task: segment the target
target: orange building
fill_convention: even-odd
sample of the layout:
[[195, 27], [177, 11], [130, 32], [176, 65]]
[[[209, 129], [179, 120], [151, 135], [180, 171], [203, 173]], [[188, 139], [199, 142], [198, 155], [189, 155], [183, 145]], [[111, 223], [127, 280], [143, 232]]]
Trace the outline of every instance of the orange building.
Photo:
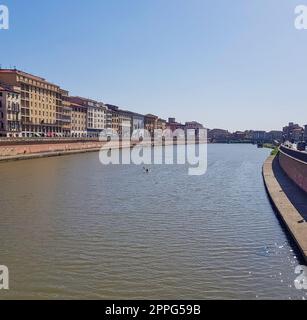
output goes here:
[[21, 126], [22, 136], [60, 136], [64, 135], [63, 110], [62, 90], [59, 86], [51, 83], [40, 77], [15, 69], [0, 69], [0, 82], [1, 82], [7, 85], [16, 87], [21, 92]]

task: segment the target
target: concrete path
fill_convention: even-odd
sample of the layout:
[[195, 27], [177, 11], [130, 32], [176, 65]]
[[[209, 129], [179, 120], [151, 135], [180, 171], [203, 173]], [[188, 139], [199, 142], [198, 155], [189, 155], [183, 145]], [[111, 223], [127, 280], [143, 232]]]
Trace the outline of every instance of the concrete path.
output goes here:
[[306, 262], [307, 262], [307, 223], [305, 219], [307, 219], [307, 195], [288, 178], [281, 168], [278, 161], [278, 157], [270, 156], [265, 162], [263, 169], [263, 174], [264, 180], [267, 190], [272, 202], [293, 238], [296, 242]]
[[307, 194], [292, 181], [283, 170], [279, 164], [277, 156], [273, 161], [273, 172], [283, 191], [286, 195], [293, 205], [304, 219], [307, 221]]

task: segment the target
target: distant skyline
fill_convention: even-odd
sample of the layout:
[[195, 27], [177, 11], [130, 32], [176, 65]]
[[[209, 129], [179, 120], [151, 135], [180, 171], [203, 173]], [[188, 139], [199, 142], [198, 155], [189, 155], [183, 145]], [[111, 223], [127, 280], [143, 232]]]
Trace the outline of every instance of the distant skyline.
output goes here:
[[225, 0], [122, 0], [118, 1], [104, 0], [57, 0], [49, 1], [29, 0], [25, 1], [11, 0], [0, 0], [0, 4], [8, 5], [10, 13], [10, 30], [0, 30], [0, 63], [3, 68], [16, 67], [21, 70], [41, 76], [69, 91], [71, 95], [77, 95], [95, 99], [141, 113], [154, 113], [163, 118], [173, 117], [182, 122], [195, 120], [210, 128], [222, 128], [231, 131], [252, 129], [257, 130], [279, 130], [289, 122], [295, 122], [301, 125], [307, 124], [307, 30], [296, 30], [294, 26], [294, 8], [301, 3], [307, 5], [307, 0], [259, 0], [255, 1], [237, 0], [232, 2]]

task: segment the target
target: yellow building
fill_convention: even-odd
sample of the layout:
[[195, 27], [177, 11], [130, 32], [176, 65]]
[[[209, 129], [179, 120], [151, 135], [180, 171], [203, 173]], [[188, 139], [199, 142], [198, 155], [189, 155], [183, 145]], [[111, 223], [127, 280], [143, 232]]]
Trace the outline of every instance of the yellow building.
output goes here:
[[80, 104], [76, 103], [74, 98], [70, 97], [68, 99], [69, 103], [70, 101], [71, 115], [71, 136], [80, 138], [81, 137], [86, 137], [87, 135], [87, 107], [83, 106]]
[[110, 116], [111, 114], [111, 128], [114, 133], [119, 134], [119, 127], [120, 123], [119, 114], [119, 107], [113, 105], [107, 104], [106, 103], [107, 110], [107, 114], [108, 112]]
[[66, 137], [70, 137], [71, 135], [72, 124], [71, 123], [72, 111], [71, 104], [69, 100], [69, 92], [65, 90], [61, 90], [62, 97], [63, 111], [62, 119], [63, 131], [63, 136]]
[[59, 86], [46, 81], [44, 78], [39, 77], [14, 69], [0, 69], [0, 82], [4, 83], [11, 86], [18, 87], [21, 93], [21, 113], [22, 135], [27, 137], [34, 136], [64, 136], [63, 113], [62, 91]]

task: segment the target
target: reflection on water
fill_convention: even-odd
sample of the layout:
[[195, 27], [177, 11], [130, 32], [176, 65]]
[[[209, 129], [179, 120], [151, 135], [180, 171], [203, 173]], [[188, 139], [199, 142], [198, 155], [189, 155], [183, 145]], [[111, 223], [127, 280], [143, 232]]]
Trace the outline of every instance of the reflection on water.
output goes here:
[[0, 263], [10, 268], [10, 291], [0, 291], [0, 298], [39, 298], [132, 299], [137, 298], [154, 299], [158, 298], [189, 299], [300, 299], [307, 297], [305, 292], [294, 289], [294, 269], [299, 263], [299, 258], [272, 209], [266, 195], [261, 174], [262, 164], [270, 151], [249, 145], [209, 145], [208, 173], [203, 176], [188, 176], [185, 166], [162, 165], [150, 167], [150, 174], [144, 174], [142, 166], [102, 166], [99, 162], [97, 153], [85, 154], [64, 157], [0, 164], [1, 191], [0, 196]]

